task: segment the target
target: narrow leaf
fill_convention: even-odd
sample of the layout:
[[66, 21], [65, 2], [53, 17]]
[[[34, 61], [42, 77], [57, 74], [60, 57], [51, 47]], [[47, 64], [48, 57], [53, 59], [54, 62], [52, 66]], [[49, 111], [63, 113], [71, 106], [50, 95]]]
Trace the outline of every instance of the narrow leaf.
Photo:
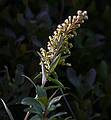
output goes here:
[[54, 58], [50, 66], [50, 72], [52, 73], [55, 69], [58, 64], [61, 57], [61, 54], [59, 54], [59, 55], [55, 57], [55, 60]]
[[59, 117], [59, 116], [67, 114], [67, 112], [62, 112], [58, 113], [50, 117], [49, 120], [53, 120], [53, 118]]
[[54, 89], [61, 88], [58, 86], [49, 86], [44, 88], [47, 90]]
[[54, 79], [50, 77], [48, 77], [48, 80], [51, 81], [56, 84], [60, 87], [64, 88], [64, 85], [58, 80]]
[[50, 109], [51, 105], [55, 104], [57, 102], [61, 99], [63, 95], [55, 97], [49, 102], [48, 109]]
[[30, 108], [30, 112], [33, 112], [36, 113], [34, 112], [41, 114], [42, 113], [42, 109], [41, 105], [36, 99], [29, 97], [25, 98], [21, 101], [21, 104], [27, 105], [31, 106], [32, 110], [32, 111], [31, 110]]
[[[66, 118], [64, 119], [66, 120], [72, 120], [72, 117], [70, 116]], [[75, 118], [74, 120], [76, 120]]]
[[37, 94], [37, 87], [33, 81], [27, 76], [25, 75], [20, 75], [22, 76], [29, 80], [33, 85], [35, 87], [36, 91]]
[[35, 76], [33, 80], [35, 80], [41, 78], [42, 73], [40, 72], [39, 74]]
[[4, 101], [2, 101], [4, 100], [0, 98], [3, 104], [8, 115], [10, 119], [10, 120], [14, 120], [14, 119], [11, 112], [8, 108]]
[[33, 116], [30, 120], [42, 120], [41, 117], [40, 117], [37, 115]]

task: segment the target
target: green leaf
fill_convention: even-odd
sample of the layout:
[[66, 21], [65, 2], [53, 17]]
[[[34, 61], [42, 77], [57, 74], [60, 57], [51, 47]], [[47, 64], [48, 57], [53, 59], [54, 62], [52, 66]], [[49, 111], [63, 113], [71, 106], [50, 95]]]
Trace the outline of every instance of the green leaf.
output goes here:
[[56, 84], [60, 87], [64, 88], [64, 85], [59, 81], [50, 77], [48, 77], [48, 80], [51, 81]]
[[34, 86], [36, 90], [35, 89], [37, 95], [37, 87], [33, 81], [27, 76], [25, 75], [20, 75], [22, 76], [29, 80], [33, 85]]
[[36, 113], [42, 114], [43, 109], [42, 108], [41, 103], [40, 105], [39, 100], [38, 102], [35, 98], [27, 97], [28, 98], [24, 98], [21, 102], [21, 104], [28, 105], [32, 108], [33, 108], [32, 111], [30, 109], [30, 112], [34, 113], [33, 112], [35, 113], [36, 110]]
[[55, 60], [54, 58], [50, 66], [50, 72], [52, 73], [54, 71], [58, 64], [60, 60], [61, 56], [61, 54], [59, 54], [59, 55], [55, 57]]
[[59, 96], [58, 96], [51, 99], [48, 106], [48, 108], [49, 110], [51, 106], [56, 103], [61, 99], [63, 95]]
[[38, 96], [39, 101], [43, 104], [46, 105], [48, 104], [48, 100], [47, 95], [45, 88], [41, 86], [37, 86], [37, 90]]
[[44, 88], [47, 90], [54, 89], [61, 88], [58, 86], [49, 86]]
[[55, 110], [59, 107], [61, 107], [61, 104], [59, 103], [56, 105], [54, 105], [54, 104], [49, 107], [51, 108], [48, 108], [48, 112], [49, 110], [50, 112]]
[[66, 120], [72, 120], [72, 117], [70, 116], [66, 118], [64, 119]]
[[55, 110], [56, 108], [56, 106], [55, 105], [51, 105], [48, 109], [49, 112], [50, 110], [50, 112]]
[[41, 78], [42, 74], [41, 71], [39, 74], [35, 76], [33, 80], [35, 80]]
[[37, 115], [33, 116], [30, 120], [42, 120], [42, 118]]
[[62, 112], [58, 113], [50, 117], [49, 120], [53, 120], [53, 119], [62, 115], [64, 115], [68, 113], [66, 112]]
[[24, 109], [25, 112], [34, 113], [38, 114], [39, 116], [43, 114], [39, 114], [41, 113], [39, 112], [33, 108], [31, 107], [27, 108]]
[[37, 85], [37, 87], [38, 97], [48, 96], [47, 95], [45, 88], [41, 86]]

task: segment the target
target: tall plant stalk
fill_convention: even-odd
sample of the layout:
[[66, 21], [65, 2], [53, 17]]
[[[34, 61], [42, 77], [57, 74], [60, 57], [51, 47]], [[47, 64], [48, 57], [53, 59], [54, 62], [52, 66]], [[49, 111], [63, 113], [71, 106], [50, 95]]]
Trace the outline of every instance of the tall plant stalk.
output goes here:
[[[49, 40], [47, 46], [47, 50], [46, 50], [42, 48], [40, 50], [38, 53], [40, 57], [40, 62], [42, 73], [41, 71], [42, 79], [41, 86], [37, 86], [32, 82], [34, 86], [36, 89], [36, 97], [34, 98], [24, 98], [24, 100], [22, 100], [22, 104], [30, 105], [30, 107], [28, 111], [24, 120], [27, 120], [29, 116], [29, 113], [35, 113], [37, 114], [30, 119], [33, 120], [52, 120], [52, 119], [65, 114], [67, 113], [65, 112], [58, 113], [49, 117], [49, 113], [54, 110], [61, 105], [57, 104], [56, 104], [61, 98], [62, 97], [63, 97], [73, 117], [75, 117], [69, 103], [64, 95], [62, 88], [64, 88], [64, 86], [58, 79], [58, 78], [57, 74], [55, 70], [58, 64], [63, 65], [70, 65], [70, 64], [65, 62], [65, 59], [69, 56], [71, 55], [70, 48], [74, 47], [73, 46], [72, 43], [69, 42], [69, 38], [70, 39], [77, 35], [76, 31], [77, 27], [78, 29], [83, 22], [84, 24], [84, 20], [88, 19], [87, 12], [88, 11], [83, 11], [83, 13], [80, 9], [78, 12], [77, 10], [77, 15], [72, 17], [70, 15], [62, 24], [57, 26], [57, 28], [54, 32], [52, 36], [49, 36]], [[51, 81], [55, 83], [59, 87], [62, 94], [63, 95], [57, 96], [55, 97], [56, 92], [48, 99], [46, 90], [45, 88], [46, 82]], [[30, 79], [29, 79], [30, 81], [32, 80]], [[26, 78], [28, 78], [27, 76]]]

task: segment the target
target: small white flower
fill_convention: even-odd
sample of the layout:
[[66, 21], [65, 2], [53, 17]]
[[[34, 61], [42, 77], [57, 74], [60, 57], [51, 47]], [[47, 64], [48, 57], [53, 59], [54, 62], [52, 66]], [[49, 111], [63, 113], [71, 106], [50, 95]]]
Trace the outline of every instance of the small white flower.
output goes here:
[[67, 18], [64, 22], [67, 24], [69, 23], [69, 22]]
[[87, 11], [85, 11], [81, 14], [83, 14], [83, 16], [87, 16]]
[[82, 11], [80, 10], [78, 10], [77, 13], [78, 15], [82, 15]]
[[63, 27], [60, 25], [56, 26], [61, 29]]
[[62, 26], [65, 27], [67, 25], [64, 23], [62, 23]]
[[68, 17], [69, 23], [71, 23], [71, 16]]

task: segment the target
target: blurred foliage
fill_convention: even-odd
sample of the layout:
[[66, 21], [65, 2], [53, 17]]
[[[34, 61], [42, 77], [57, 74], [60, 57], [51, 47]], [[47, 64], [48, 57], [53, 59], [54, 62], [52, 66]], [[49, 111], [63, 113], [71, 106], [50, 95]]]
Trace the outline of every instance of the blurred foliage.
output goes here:
[[90, 69], [87, 74], [83, 76], [84, 75], [77, 75], [77, 74], [74, 69], [70, 68], [67, 69], [67, 74], [69, 81], [72, 85], [75, 92], [71, 92], [71, 95], [73, 100], [71, 100], [71, 104], [73, 104], [75, 111], [75, 115], [77, 120], [97, 120], [108, 120], [110, 119], [111, 109], [111, 97], [110, 88], [108, 87], [111, 81], [110, 79], [110, 75], [108, 75], [108, 67], [105, 61], [103, 61], [99, 64], [98, 69], [97, 73], [96, 70], [93, 68]]
[[[70, 91], [66, 90], [72, 95], [67, 96], [74, 111], [74, 115], [77, 120], [109, 120], [111, 112], [111, 74], [111, 40], [111, 19], [110, 15], [111, 9], [111, 0], [9, 0], [0, 0], [0, 97], [5, 100], [7, 104], [16, 115], [14, 116], [20, 116], [22, 109], [21, 111], [21, 107], [17, 114], [13, 109], [15, 109], [16, 105], [20, 100], [26, 96], [33, 96], [34, 94], [32, 85], [21, 77], [21, 74], [25, 74], [33, 78], [38, 73], [40, 69], [38, 65], [39, 61], [38, 55], [37, 57], [36, 52], [40, 47], [45, 47], [49, 36], [58, 24], [62, 22], [67, 16], [72, 15], [79, 9], [83, 10], [87, 10], [89, 18], [88, 23], [82, 26], [78, 33], [80, 35], [71, 40], [75, 47], [72, 50], [72, 56], [66, 60], [72, 64], [72, 68], [67, 68], [65, 67], [59, 68], [58, 73], [62, 83], [65, 87], [70, 87]], [[9, 120], [4, 110], [0, 102], [0, 120]], [[65, 106], [61, 109], [65, 109], [68, 113], [67, 107]], [[15, 119], [24, 119], [18, 117]], [[67, 75], [65, 74], [67, 69]], [[40, 81], [34, 81], [39, 82]]]

